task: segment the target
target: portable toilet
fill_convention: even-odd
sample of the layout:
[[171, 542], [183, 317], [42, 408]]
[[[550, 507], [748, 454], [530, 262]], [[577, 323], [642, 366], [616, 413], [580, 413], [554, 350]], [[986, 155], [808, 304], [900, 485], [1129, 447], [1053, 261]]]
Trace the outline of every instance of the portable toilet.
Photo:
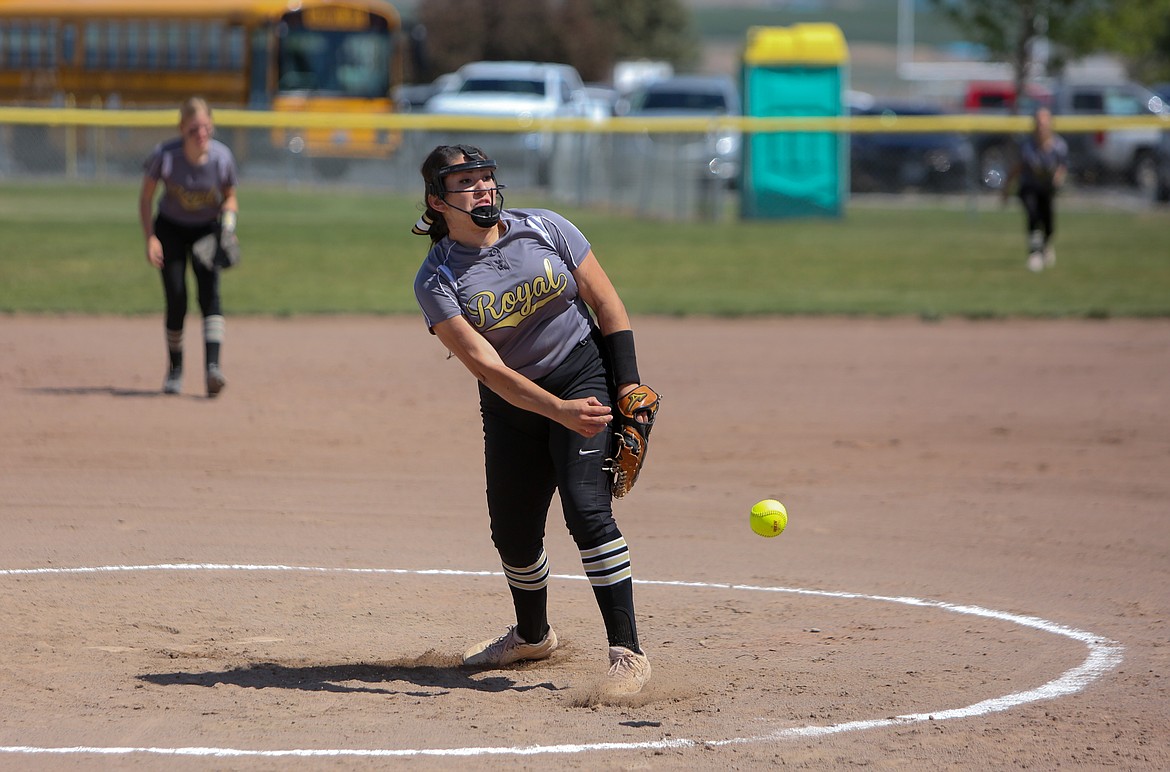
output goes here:
[[[848, 88], [848, 52], [843, 33], [837, 25], [829, 23], [806, 23], [785, 27], [751, 27], [747, 34], [741, 73], [741, 85], [744, 113], [746, 118], [837, 117], [845, 114], [843, 95]], [[741, 171], [741, 218], [771, 218], [842, 215], [849, 188], [849, 137], [846, 132], [827, 130], [752, 131], [749, 126], [744, 138]]]

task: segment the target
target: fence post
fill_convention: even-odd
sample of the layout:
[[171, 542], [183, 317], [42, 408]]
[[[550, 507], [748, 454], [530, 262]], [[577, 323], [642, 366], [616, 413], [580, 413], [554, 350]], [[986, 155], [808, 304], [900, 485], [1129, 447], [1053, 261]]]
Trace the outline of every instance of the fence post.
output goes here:
[[[105, 179], [107, 166], [106, 149], [106, 128], [101, 125], [93, 127], [94, 138], [92, 151], [94, 162], [94, 174], [97, 179]], [[103, 108], [101, 96], [94, 96], [91, 102], [91, 108], [99, 110]]]
[[[71, 124], [67, 124], [64, 131], [65, 135], [65, 169], [67, 178], [76, 178], [78, 170], [77, 159], [77, 127]], [[65, 107], [71, 109], [76, 107], [76, 100], [73, 94], [67, 94], [65, 98]]]

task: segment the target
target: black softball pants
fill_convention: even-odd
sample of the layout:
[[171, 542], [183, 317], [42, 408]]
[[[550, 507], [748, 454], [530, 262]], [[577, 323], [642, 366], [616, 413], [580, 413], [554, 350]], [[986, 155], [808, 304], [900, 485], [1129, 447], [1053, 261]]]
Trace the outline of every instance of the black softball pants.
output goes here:
[[[542, 552], [547, 515], [554, 491], [559, 492], [566, 525], [579, 549], [588, 549], [619, 534], [612, 515], [608, 473], [603, 470], [612, 434], [606, 430], [589, 439], [541, 415], [513, 406], [480, 383], [480, 398], [484, 429], [488, 507], [493, 541], [504, 562], [516, 566], [530, 565]], [[594, 396], [605, 405], [612, 405], [609, 385], [597, 343], [591, 335], [578, 345], [555, 371], [536, 382], [543, 388], [567, 400]]]
[[[188, 304], [186, 273], [191, 245], [200, 238], [217, 230], [219, 224], [214, 220], [199, 226], [184, 226], [159, 215], [155, 221], [155, 234], [161, 242], [164, 258], [161, 274], [166, 303], [166, 330], [182, 331]], [[203, 316], [222, 315], [218, 271], [208, 269], [192, 258], [191, 262], [197, 286], [198, 301]]]
[[[565, 522], [588, 570], [587, 557], [609, 550], [620, 557], [601, 571], [612, 579], [591, 577], [594, 595], [605, 624], [609, 644], [640, 651], [635, 619], [632, 584], [628, 569], [626, 544], [611, 512], [610, 474], [603, 469], [612, 444], [612, 433], [606, 430], [589, 439], [547, 418], [512, 405], [480, 383], [480, 398], [484, 429], [488, 508], [493, 542], [506, 569], [543, 565], [547, 515], [554, 492], [559, 492]], [[598, 337], [593, 334], [582, 341], [552, 373], [536, 381], [541, 387], [564, 399], [595, 397], [605, 405], [614, 404]], [[546, 631], [547, 587], [531, 590], [511, 586], [519, 634], [531, 643], [541, 639]]]
[[1037, 232], [1041, 233], [1043, 237], [1043, 244], [1047, 244], [1054, 232], [1054, 192], [1043, 188], [1028, 186], [1020, 188], [1019, 196], [1024, 207], [1026, 215], [1027, 233], [1030, 235]]

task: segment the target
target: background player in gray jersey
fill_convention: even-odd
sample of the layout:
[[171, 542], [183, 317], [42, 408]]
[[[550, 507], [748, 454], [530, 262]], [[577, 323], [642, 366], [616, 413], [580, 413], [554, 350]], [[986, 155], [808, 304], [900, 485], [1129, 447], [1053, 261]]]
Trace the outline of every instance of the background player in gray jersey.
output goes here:
[[550, 571], [543, 544], [548, 508], [556, 491], [604, 621], [609, 647], [608, 693], [619, 695], [637, 694], [650, 677], [650, 664], [639, 644], [635, 619], [629, 549], [612, 515], [609, 473], [604, 465], [610, 446], [611, 404], [640, 383], [630, 322], [625, 307], [582, 233], [562, 216], [547, 210], [503, 210], [495, 163], [476, 147], [439, 145], [422, 164], [427, 210], [413, 231], [431, 236], [432, 246], [416, 278], [415, 293], [429, 328], [478, 380], [484, 433], [488, 507], [491, 531], [512, 596], [517, 621], [502, 636], [474, 645], [463, 654], [466, 665], [497, 666], [549, 657], [559, 644], [547, 618], [547, 587]]
[[[163, 392], [174, 395], [181, 391], [183, 368], [183, 327], [188, 303], [186, 273], [192, 245], [206, 235], [234, 230], [238, 211], [237, 190], [238, 177], [235, 159], [227, 146], [213, 138], [212, 111], [205, 101], [194, 96], [180, 107], [180, 137], [157, 145], [145, 162], [139, 201], [139, 215], [145, 238], [147, 261], [161, 272], [166, 304], [165, 327], [169, 362]], [[219, 269], [191, 259], [203, 319], [205, 379], [208, 397], [215, 397], [227, 384], [220, 368], [220, 353], [225, 327], [219, 289]], [[160, 183], [163, 187], [156, 217], [153, 212], [155, 195]]]
[[1055, 227], [1055, 198], [1067, 175], [1068, 150], [1065, 140], [1053, 132], [1051, 111], [1041, 106], [1035, 111], [1033, 131], [1020, 144], [1017, 160], [1010, 171], [1003, 192], [1005, 201], [1014, 182], [1019, 182], [1017, 194], [1025, 209], [1029, 256], [1027, 262], [1028, 269], [1036, 273], [1055, 264], [1055, 252], [1053, 242]]

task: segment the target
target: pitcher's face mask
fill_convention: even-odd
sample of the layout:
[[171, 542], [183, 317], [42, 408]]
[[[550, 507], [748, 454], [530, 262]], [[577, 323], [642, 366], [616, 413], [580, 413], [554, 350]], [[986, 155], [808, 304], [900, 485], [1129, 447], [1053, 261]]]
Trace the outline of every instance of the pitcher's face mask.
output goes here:
[[[475, 187], [463, 189], [447, 189], [445, 181], [448, 176], [463, 172], [486, 169], [494, 171], [497, 167], [497, 163], [471, 148], [460, 147], [467, 161], [442, 167], [436, 173], [430, 185], [432, 194], [457, 210], [469, 214], [474, 224], [481, 228], [489, 228], [495, 226], [499, 221], [503, 205], [503, 195], [501, 191], [505, 186], [494, 179], [494, 174], [487, 179], [493, 184], [488, 188]], [[488, 192], [492, 192], [492, 203], [477, 206], [469, 210], [459, 207], [446, 200], [447, 193]]]

